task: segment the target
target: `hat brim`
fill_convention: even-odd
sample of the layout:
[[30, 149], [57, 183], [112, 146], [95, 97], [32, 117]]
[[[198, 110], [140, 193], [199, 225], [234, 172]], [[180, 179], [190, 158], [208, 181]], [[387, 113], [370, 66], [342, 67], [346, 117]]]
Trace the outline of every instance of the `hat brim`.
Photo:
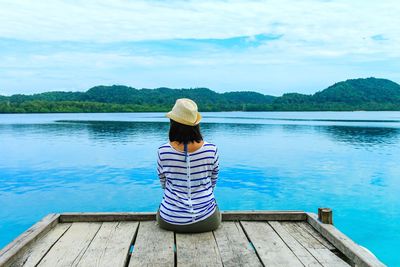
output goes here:
[[165, 116], [179, 123], [190, 126], [195, 126], [200, 123], [200, 122], [202, 118], [201, 114], [198, 111], [197, 114], [196, 121], [193, 123], [181, 118], [177, 116], [171, 111], [167, 113], [166, 114]]

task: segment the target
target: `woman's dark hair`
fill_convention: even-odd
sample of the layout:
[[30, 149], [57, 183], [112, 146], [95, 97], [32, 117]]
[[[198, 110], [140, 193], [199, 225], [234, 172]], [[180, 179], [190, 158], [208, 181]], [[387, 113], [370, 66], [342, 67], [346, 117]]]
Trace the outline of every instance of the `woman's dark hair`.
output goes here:
[[170, 122], [169, 139], [171, 142], [176, 141], [180, 143], [190, 143], [195, 142], [200, 143], [203, 139], [202, 134], [201, 136], [200, 128], [199, 124], [198, 124], [194, 126], [190, 126], [179, 123], [171, 119]]

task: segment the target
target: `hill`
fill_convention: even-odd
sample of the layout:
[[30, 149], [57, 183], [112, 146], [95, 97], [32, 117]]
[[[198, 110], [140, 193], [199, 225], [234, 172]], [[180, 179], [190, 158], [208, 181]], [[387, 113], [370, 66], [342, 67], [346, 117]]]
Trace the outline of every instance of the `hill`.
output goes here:
[[367, 78], [365, 79], [353, 79], [339, 82], [327, 88], [312, 95], [308, 95], [293, 93], [285, 94], [281, 97], [276, 98], [273, 102], [274, 109], [279, 110], [400, 110], [400, 85], [392, 81], [385, 79]]
[[372, 78], [368, 78], [366, 79], [355, 79], [337, 83], [320, 92], [315, 93], [313, 97], [314, 101], [325, 102], [340, 102], [350, 104], [361, 104], [366, 102], [387, 103], [398, 103], [400, 100], [400, 85], [397, 84], [389, 80]]
[[253, 92], [240, 92], [218, 93], [206, 88], [184, 89], [156, 88], [158, 89], [137, 89], [130, 87], [118, 85], [111, 86], [97, 86], [92, 88], [85, 92], [48, 92], [30, 95], [17, 94], [8, 97], [0, 96], [0, 113], [15, 112], [112, 112], [132, 112], [155, 111], [165, 111], [169, 110], [177, 98], [181, 98], [185, 97], [190, 98], [199, 103], [199, 109], [203, 111], [225, 111], [255, 109], [263, 109], [266, 104], [270, 104], [275, 97]]
[[177, 98], [187, 97], [197, 102], [201, 111], [295, 111], [360, 110], [400, 110], [400, 85], [389, 80], [372, 78], [355, 79], [339, 82], [327, 88], [312, 95], [308, 95], [296, 93], [287, 93], [279, 97], [271, 96], [249, 91], [218, 93], [207, 88], [181, 89], [160, 88], [154, 89], [140, 89], [119, 85], [94, 87], [85, 92], [48, 92], [30, 95], [17, 94], [10, 96], [0, 96], [0, 113], [59, 112], [132, 112], [155, 111], [165, 111], [169, 110]]

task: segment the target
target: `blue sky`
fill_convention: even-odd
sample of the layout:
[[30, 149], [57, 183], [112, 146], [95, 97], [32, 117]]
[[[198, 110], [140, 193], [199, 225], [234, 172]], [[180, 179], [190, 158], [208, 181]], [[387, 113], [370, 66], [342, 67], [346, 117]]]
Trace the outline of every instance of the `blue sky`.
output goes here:
[[122, 84], [140, 88], [152, 88], [164, 86], [175, 88], [208, 87], [219, 92], [245, 90], [251, 90], [274, 95], [291, 92], [313, 93], [341, 80], [370, 76], [387, 78], [400, 83], [400, 3], [396, 0], [375, 1], [355, 0], [326, 0], [206, 1], [161, 1], [119, 0], [107, 1], [85, 0], [46, 0], [40, 1], [0, 0], [0, 95], [60, 90], [81, 91], [100, 84]]

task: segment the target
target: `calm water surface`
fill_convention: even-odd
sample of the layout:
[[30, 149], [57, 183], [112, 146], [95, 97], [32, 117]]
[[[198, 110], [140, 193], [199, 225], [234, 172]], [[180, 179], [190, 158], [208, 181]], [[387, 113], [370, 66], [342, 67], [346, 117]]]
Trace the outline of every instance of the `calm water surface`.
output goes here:
[[[400, 266], [399, 250], [400, 241], [400, 112], [278, 112], [252, 113], [230, 112], [226, 113], [205, 113], [202, 128], [205, 139], [218, 145], [221, 159], [221, 171], [216, 191], [217, 199], [221, 210], [291, 210], [296, 209], [314, 212], [321, 206], [333, 207], [335, 225], [358, 243], [368, 248], [389, 266]], [[161, 113], [113, 114], [52, 114], [0, 115], [0, 247], [5, 245], [45, 215], [52, 212], [83, 211], [156, 211], [162, 195], [155, 171], [156, 149], [167, 140], [168, 122]]]

